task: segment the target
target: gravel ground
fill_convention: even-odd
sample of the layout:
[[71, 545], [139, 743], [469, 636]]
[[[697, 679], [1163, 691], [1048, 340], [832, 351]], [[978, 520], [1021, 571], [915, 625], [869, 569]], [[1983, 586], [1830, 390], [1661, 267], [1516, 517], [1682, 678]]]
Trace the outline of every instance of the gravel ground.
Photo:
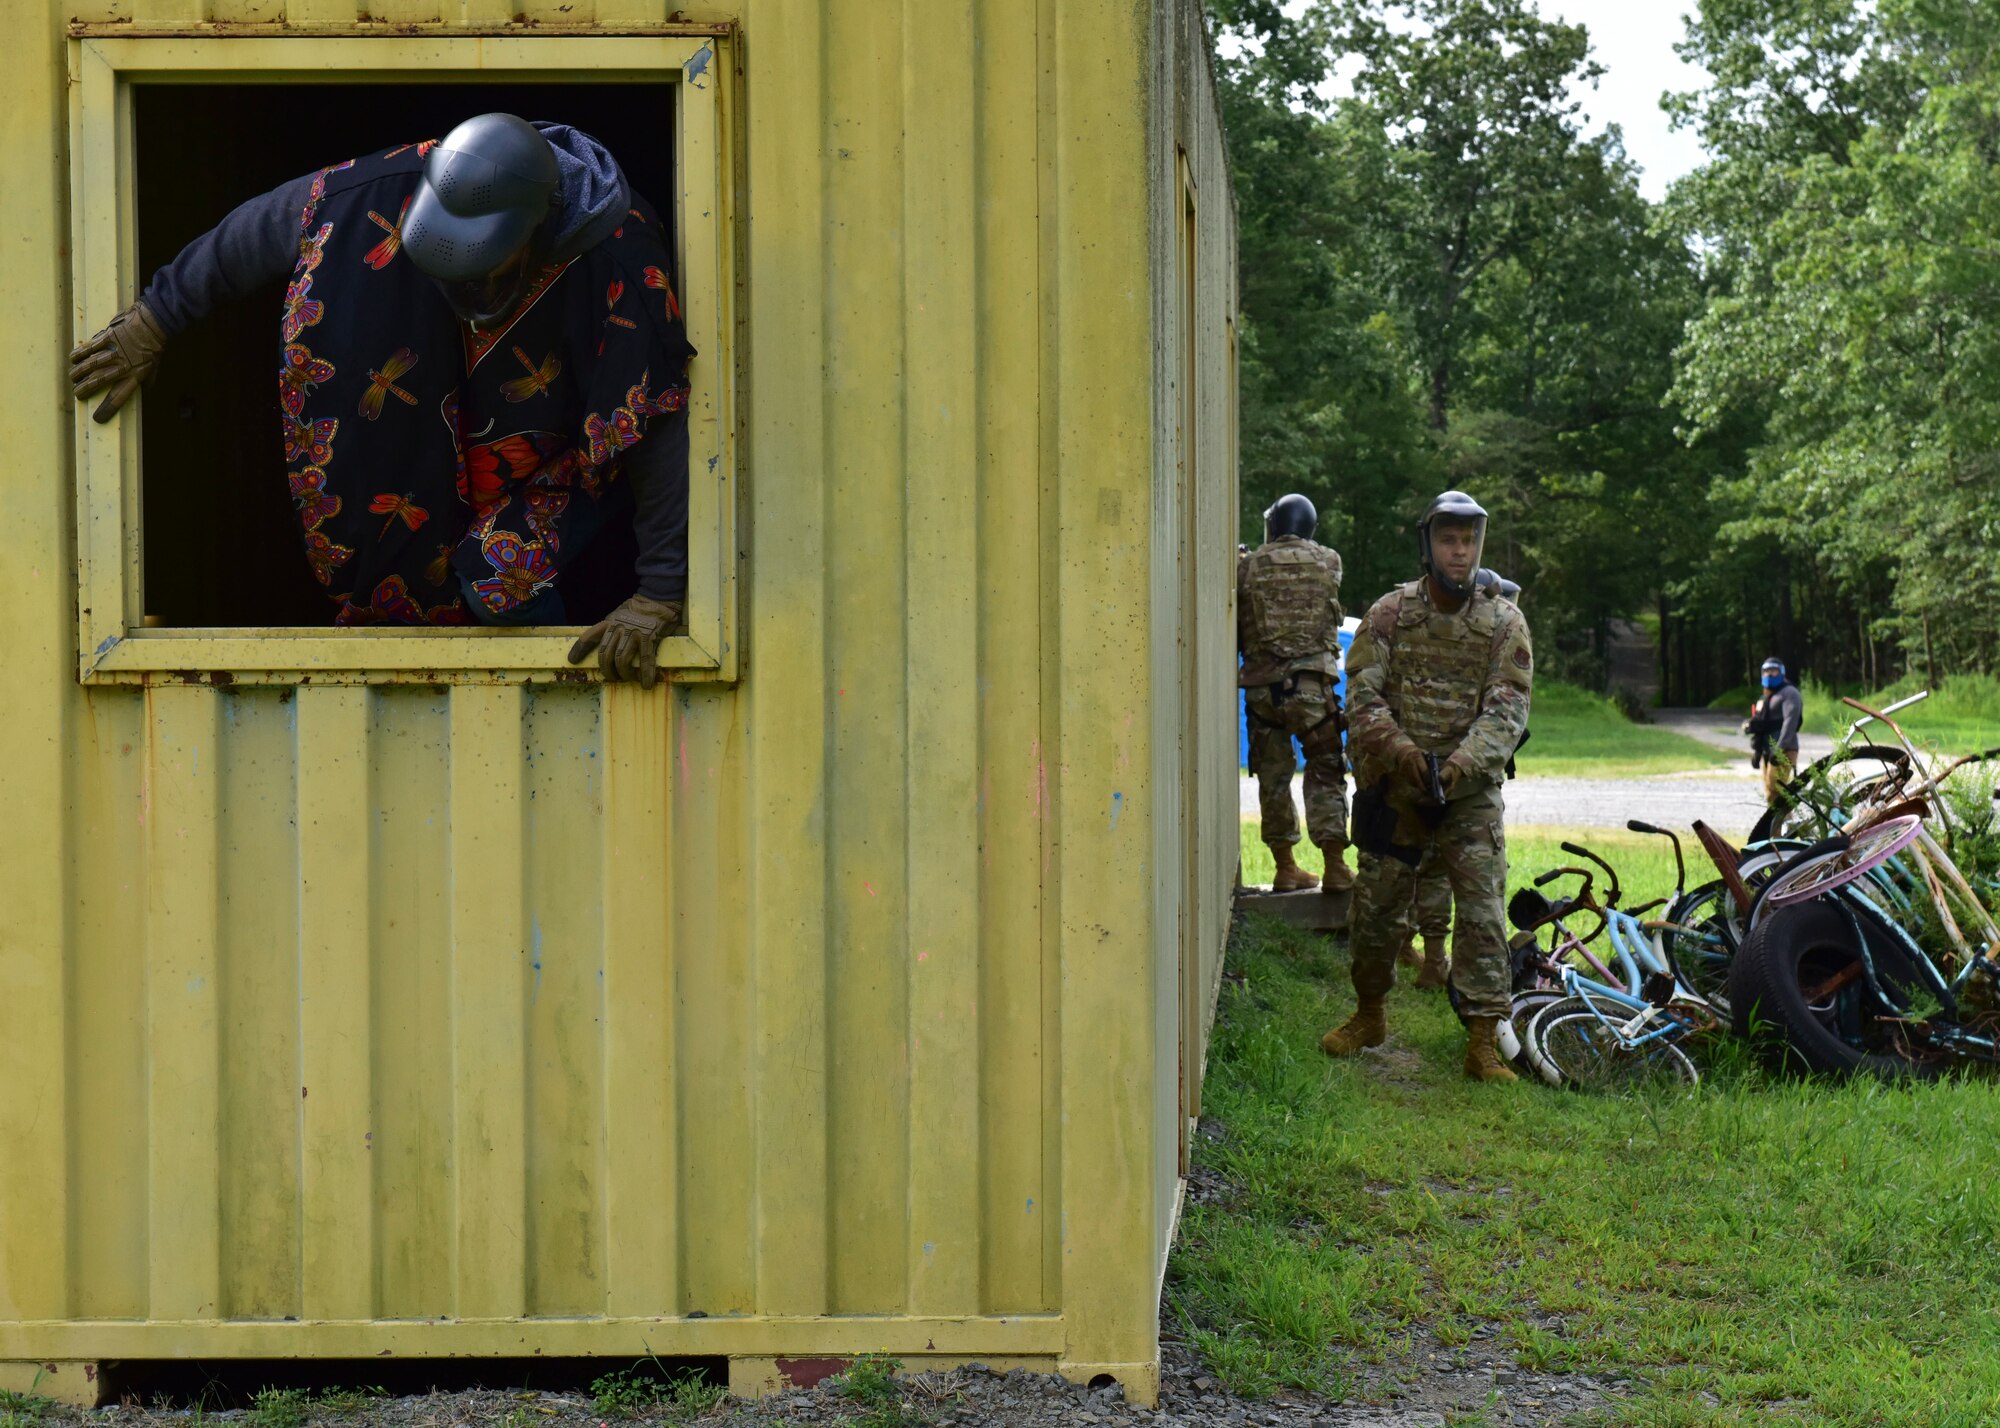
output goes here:
[[48, 1428], [204, 1428], [223, 1422], [245, 1428], [527, 1428], [617, 1428], [622, 1421], [638, 1425], [699, 1425], [703, 1428], [778, 1428], [782, 1425], [851, 1425], [855, 1428], [1184, 1428], [1442, 1428], [1455, 1423], [1502, 1426], [1559, 1424], [1579, 1413], [1608, 1408], [1617, 1402], [1618, 1384], [1588, 1376], [1545, 1374], [1522, 1369], [1480, 1329], [1464, 1347], [1447, 1348], [1419, 1333], [1401, 1355], [1379, 1365], [1355, 1365], [1356, 1385], [1349, 1402], [1335, 1403], [1300, 1393], [1257, 1402], [1234, 1397], [1177, 1341], [1164, 1343], [1162, 1402], [1158, 1410], [1127, 1404], [1117, 1386], [1094, 1390], [1023, 1370], [996, 1374], [980, 1367], [916, 1374], [900, 1381], [898, 1399], [864, 1403], [843, 1396], [833, 1382], [749, 1403], [730, 1400], [692, 1418], [651, 1411], [623, 1419], [599, 1413], [588, 1393], [473, 1391], [372, 1399], [364, 1407], [336, 1413], [315, 1402], [300, 1418], [275, 1419], [271, 1411], [110, 1408], [90, 1413], [55, 1408], [39, 1420]]

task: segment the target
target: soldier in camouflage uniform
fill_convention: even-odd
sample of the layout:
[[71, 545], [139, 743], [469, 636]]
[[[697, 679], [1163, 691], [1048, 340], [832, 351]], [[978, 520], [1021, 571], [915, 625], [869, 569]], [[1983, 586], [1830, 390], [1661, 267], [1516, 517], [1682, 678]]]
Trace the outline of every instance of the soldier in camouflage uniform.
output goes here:
[[1345, 863], [1347, 808], [1342, 723], [1335, 681], [1338, 671], [1338, 637], [1343, 615], [1338, 596], [1342, 567], [1338, 553], [1313, 541], [1317, 513], [1308, 499], [1297, 494], [1283, 496], [1265, 512], [1266, 542], [1238, 562], [1238, 647], [1243, 660], [1239, 676], [1248, 712], [1250, 765], [1259, 785], [1262, 837], [1275, 858], [1274, 891], [1311, 889], [1320, 881], [1297, 864], [1292, 851], [1300, 836], [1291, 790], [1295, 737], [1306, 758], [1304, 791], [1307, 830], [1326, 860], [1325, 891], [1340, 892], [1352, 886], [1353, 874]]
[[[1415, 925], [1415, 936], [1406, 931], [1398, 961], [1420, 971], [1415, 985], [1418, 990], [1443, 990], [1447, 984], [1450, 966], [1447, 948], [1453, 914], [1453, 898], [1448, 872], [1434, 848], [1425, 854], [1417, 869], [1411, 912]], [[1474, 582], [1482, 590], [1490, 589], [1501, 598], [1515, 603], [1522, 587], [1492, 570], [1481, 567]], [[1422, 938], [1423, 950], [1418, 953], [1414, 938]]]
[[[1442, 859], [1434, 848], [1425, 852], [1415, 872], [1412, 901], [1402, 938], [1399, 962], [1420, 970], [1415, 984], [1418, 990], [1442, 990], [1449, 976], [1448, 940], [1452, 925], [1453, 897], [1450, 879]], [[1419, 954], [1414, 940], [1420, 936], [1423, 950]], [[1414, 937], [1407, 922], [1414, 921]]]
[[1386, 1040], [1384, 1004], [1407, 927], [1418, 861], [1429, 852], [1444, 865], [1457, 903], [1456, 962], [1452, 976], [1467, 1015], [1466, 1075], [1484, 1081], [1513, 1081], [1494, 1045], [1495, 1026], [1509, 1011], [1510, 977], [1503, 917], [1506, 865], [1501, 784], [1528, 722], [1533, 660], [1526, 621], [1517, 607], [1475, 583], [1487, 513], [1464, 493], [1446, 492], [1433, 502], [1417, 528], [1425, 576], [1393, 591], [1372, 605], [1351, 646], [1347, 662], [1349, 725], [1358, 774], [1354, 832], [1361, 851], [1349, 930], [1357, 1012], [1321, 1041], [1328, 1055], [1346, 1056]]

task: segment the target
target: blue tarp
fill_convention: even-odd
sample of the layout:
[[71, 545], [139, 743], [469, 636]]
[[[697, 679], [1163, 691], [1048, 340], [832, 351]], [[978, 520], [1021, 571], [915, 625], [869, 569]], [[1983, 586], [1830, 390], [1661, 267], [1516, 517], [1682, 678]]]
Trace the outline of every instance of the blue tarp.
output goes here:
[[[1344, 702], [1345, 692], [1345, 676], [1344, 667], [1345, 657], [1359, 623], [1358, 618], [1350, 617], [1344, 620], [1338, 637], [1341, 660], [1341, 669], [1336, 681], [1336, 688]], [[1243, 693], [1239, 689], [1239, 767], [1247, 770], [1248, 760], [1248, 725]], [[1303, 767], [1302, 762], [1296, 767]]]

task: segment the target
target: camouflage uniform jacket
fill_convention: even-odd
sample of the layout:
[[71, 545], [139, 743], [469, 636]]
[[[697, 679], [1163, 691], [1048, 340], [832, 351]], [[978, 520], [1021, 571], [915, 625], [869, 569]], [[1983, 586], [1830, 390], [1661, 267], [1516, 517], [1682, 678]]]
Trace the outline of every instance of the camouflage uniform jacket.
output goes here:
[[1264, 544], [1238, 560], [1238, 648], [1244, 659], [1238, 685], [1247, 689], [1274, 684], [1297, 672], [1312, 669], [1332, 677], [1338, 671], [1338, 636], [1344, 613], [1338, 597], [1343, 567], [1338, 552], [1301, 537], [1287, 536]]
[[1517, 606], [1482, 589], [1454, 614], [1433, 605], [1426, 580], [1418, 579], [1389, 592], [1369, 609], [1347, 655], [1347, 698], [1350, 757], [1356, 761], [1359, 783], [1370, 784], [1393, 771], [1407, 746], [1442, 757], [1456, 776], [1449, 795], [1454, 802], [1499, 785], [1528, 722], [1533, 657], [1526, 619]]

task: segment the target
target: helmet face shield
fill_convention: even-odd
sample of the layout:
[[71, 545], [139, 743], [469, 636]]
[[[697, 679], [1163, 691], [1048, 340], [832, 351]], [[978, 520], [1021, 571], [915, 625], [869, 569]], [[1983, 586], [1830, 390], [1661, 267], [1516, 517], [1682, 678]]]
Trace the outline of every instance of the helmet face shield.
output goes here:
[[1468, 519], [1447, 514], [1438, 516], [1426, 522], [1421, 533], [1424, 569], [1449, 593], [1464, 597], [1472, 592], [1481, 563], [1486, 532], [1486, 517], [1482, 515]]
[[531, 124], [510, 114], [480, 115], [459, 125], [431, 151], [403, 222], [403, 250], [413, 264], [437, 285], [456, 314], [472, 326], [496, 326], [514, 312], [537, 273], [548, 238], [543, 227], [560, 204], [560, 172], [549, 141]]
[[475, 328], [497, 327], [511, 316], [528, 291], [534, 276], [541, 266], [536, 243], [530, 240], [493, 272], [457, 281], [432, 279], [458, 318]]
[[1488, 514], [1473, 498], [1460, 491], [1446, 491], [1431, 502], [1418, 526], [1419, 552], [1423, 570], [1446, 594], [1463, 599], [1473, 594], [1481, 566]]

